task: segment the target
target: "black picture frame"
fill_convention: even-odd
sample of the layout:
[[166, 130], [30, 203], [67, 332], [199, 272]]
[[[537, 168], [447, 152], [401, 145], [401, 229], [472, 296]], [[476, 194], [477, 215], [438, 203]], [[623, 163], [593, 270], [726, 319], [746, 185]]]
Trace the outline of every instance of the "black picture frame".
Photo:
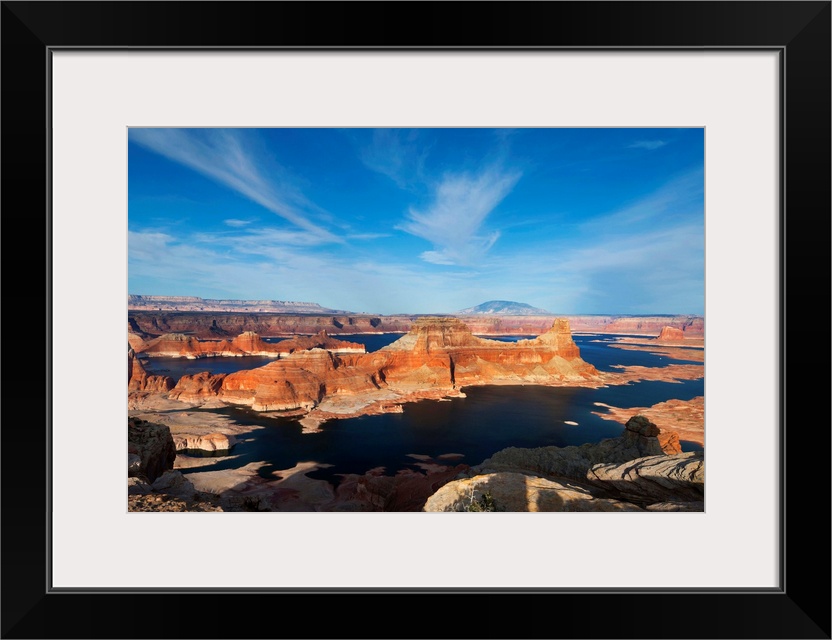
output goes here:
[[[2, 2], [2, 133], [3, 289], [5, 308], [2, 454], [2, 562], [2, 638], [10, 638], [485, 637], [532, 638], [830, 638], [830, 425], [822, 400], [829, 397], [829, 350], [830, 262], [830, 2], [334, 2], [11, 2]], [[265, 592], [55, 592], [50, 589], [48, 560], [50, 451], [50, 385], [82, 383], [50, 379], [50, 205], [49, 92], [51, 51], [63, 48], [122, 49], [133, 47], [202, 49], [222, 48], [464, 48], [469, 50], [547, 48], [646, 50], [688, 48], [697, 50], [762, 49], [779, 51], [781, 66], [781, 309], [781, 554], [780, 588], [772, 590], [683, 590], [672, 592], [582, 590], [563, 592], [448, 590]], [[152, 544], [141, 561], [159, 562], [160, 572], [177, 561]], [[806, 330], [811, 332], [815, 358], [802, 356]], [[811, 301], [796, 294], [808, 281], [815, 296]], [[95, 498], [79, 486], [79, 500]]]

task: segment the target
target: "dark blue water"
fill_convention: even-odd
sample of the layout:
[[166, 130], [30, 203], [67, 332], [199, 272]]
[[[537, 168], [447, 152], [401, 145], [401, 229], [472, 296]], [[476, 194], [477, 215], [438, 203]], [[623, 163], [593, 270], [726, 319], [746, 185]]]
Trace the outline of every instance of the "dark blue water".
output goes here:
[[[384, 333], [382, 334], [335, 334], [331, 336], [335, 339], [362, 344], [364, 345], [367, 352], [373, 352], [378, 350], [405, 335], [404, 333]], [[263, 342], [276, 343], [286, 339], [287, 338], [263, 338]]]
[[276, 360], [276, 358], [261, 356], [227, 357], [215, 357], [194, 359], [163, 357], [146, 357], [139, 355], [141, 362], [147, 372], [153, 375], [165, 375], [177, 380], [184, 375], [193, 375], [201, 372], [220, 373], [233, 373], [237, 371], [258, 368]]
[[617, 348], [611, 345], [615, 342], [615, 338], [625, 336], [585, 335], [576, 335], [572, 337], [580, 350], [581, 359], [592, 364], [600, 371], [617, 371], [612, 365], [663, 367], [672, 364], [689, 364], [702, 365], [700, 361], [673, 359], [666, 356], [660, 356], [644, 351]]
[[[376, 467], [384, 467], [389, 476], [400, 469], [415, 468], [418, 461], [407, 454], [427, 455], [435, 459], [444, 454], [464, 454], [461, 458], [448, 459], [447, 464], [478, 464], [499, 450], [510, 446], [525, 447], [578, 445], [621, 435], [623, 426], [592, 414], [605, 411], [596, 402], [624, 408], [648, 406], [671, 399], [689, 400], [704, 393], [704, 378], [678, 383], [648, 381], [599, 389], [528, 386], [490, 386], [465, 388], [466, 397], [440, 401], [425, 401], [403, 405], [404, 412], [324, 422], [320, 432], [303, 434], [298, 420], [287, 418], [267, 418], [242, 408], [211, 409], [229, 416], [239, 423], [265, 426], [240, 437], [231, 459], [210, 466], [193, 468], [183, 472], [240, 467], [251, 462], [269, 460], [259, 471], [265, 477], [277, 470], [290, 468], [299, 462], [310, 461], [334, 465], [308, 475], [338, 483], [340, 473], [364, 473]], [[609, 340], [596, 336], [575, 336], [583, 358], [601, 370], [610, 370], [610, 364], [641, 364], [647, 366], [665, 366], [669, 359], [642, 352], [623, 350], [609, 346]], [[390, 342], [401, 335], [383, 334], [371, 337]], [[702, 449], [696, 443], [682, 442], [683, 451]]]

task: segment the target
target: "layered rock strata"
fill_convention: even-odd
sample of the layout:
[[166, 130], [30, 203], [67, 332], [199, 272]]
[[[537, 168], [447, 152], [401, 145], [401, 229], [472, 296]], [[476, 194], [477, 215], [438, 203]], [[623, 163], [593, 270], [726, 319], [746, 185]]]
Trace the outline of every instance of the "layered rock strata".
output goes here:
[[149, 357], [180, 357], [190, 359], [210, 357], [232, 357], [255, 356], [278, 357], [283, 354], [288, 354], [301, 350], [319, 348], [346, 353], [365, 353], [365, 348], [362, 344], [338, 340], [329, 336], [324, 329], [312, 336], [300, 336], [275, 343], [264, 342], [257, 332], [245, 331], [231, 340], [201, 340], [195, 336], [178, 333], [166, 334], [154, 339], [140, 342], [136, 334], [127, 334], [132, 349]]
[[681, 453], [681, 441], [689, 441], [704, 446], [704, 396], [698, 396], [688, 401], [674, 399], [659, 403], [649, 407], [619, 408], [599, 403], [595, 404], [605, 408], [606, 412], [597, 411], [592, 413], [606, 420], [612, 420], [624, 424], [634, 412], [638, 413], [658, 425], [660, 429], [659, 439], [662, 444], [662, 448], [665, 453]]
[[683, 342], [685, 338], [685, 333], [680, 329], [669, 326], [664, 326], [656, 340], [659, 342]]
[[656, 425], [642, 416], [633, 416], [627, 423], [621, 436], [583, 445], [562, 447], [550, 446], [529, 449], [512, 447], [501, 450], [473, 469], [478, 473], [489, 473], [507, 471], [513, 471], [546, 477], [563, 477], [585, 482], [589, 470], [593, 465], [607, 463], [619, 463], [649, 456], [664, 455], [657, 437], [660, 431]]
[[[331, 335], [365, 333], [403, 333], [409, 331], [421, 316], [415, 315], [322, 314], [182, 312], [135, 310], [128, 313], [128, 331], [147, 339], [170, 333], [187, 333], [203, 339], [232, 338], [247, 330], [269, 338], [303, 334], [315, 334], [324, 329]], [[635, 334], [655, 338], [665, 326], [681, 329], [687, 339], [704, 336], [704, 317], [689, 315], [667, 316], [611, 316], [573, 315], [565, 316], [574, 332], [616, 334]], [[527, 316], [493, 316], [472, 315], [460, 317], [476, 335], [536, 335], [546, 331], [556, 316], [549, 315]]]
[[425, 502], [424, 511], [460, 511], [485, 510], [476, 506], [486, 503], [495, 511], [704, 511], [704, 453], [694, 452], [664, 455], [658, 442], [659, 428], [643, 416], [635, 415], [627, 423], [622, 436], [575, 447], [544, 447], [529, 449], [509, 448], [498, 452], [481, 464], [471, 468], [467, 478], [460, 478], [443, 486]]
[[638, 506], [615, 499], [597, 498], [585, 488], [539, 477], [509, 472], [498, 472], [455, 481], [444, 485], [426, 501], [423, 510], [430, 512], [449, 512], [483, 510], [475, 507], [484, 501], [485, 496], [493, 503], [495, 511], [521, 512], [600, 512], [643, 511]]
[[701, 502], [704, 498], [704, 453], [700, 451], [668, 455], [650, 456], [633, 461], [595, 465], [588, 471], [587, 478], [591, 483], [610, 492], [614, 492], [623, 499], [638, 503], [654, 503], [672, 501]]
[[157, 424], [134, 418], [128, 418], [128, 477], [136, 477], [152, 483], [165, 472], [173, 469], [176, 453], [176, 449], [170, 430], [167, 426]]
[[597, 379], [598, 373], [594, 367], [583, 361], [572, 338], [567, 320], [556, 320], [548, 332], [532, 340], [509, 343], [475, 337], [463, 322], [451, 318], [424, 318], [416, 322], [413, 329], [400, 339], [375, 353], [338, 356], [329, 351], [318, 349], [297, 352], [260, 368], [233, 373], [223, 378], [218, 396], [225, 402], [248, 405], [259, 411], [300, 409], [311, 410], [328, 398], [361, 396], [363, 405], [407, 401], [410, 393], [419, 398], [458, 394], [461, 386], [485, 384], [561, 384]]
[[143, 392], [154, 393], [159, 393], [168, 391], [174, 388], [175, 383], [173, 379], [168, 376], [149, 375], [131, 348], [128, 351], [128, 393]]

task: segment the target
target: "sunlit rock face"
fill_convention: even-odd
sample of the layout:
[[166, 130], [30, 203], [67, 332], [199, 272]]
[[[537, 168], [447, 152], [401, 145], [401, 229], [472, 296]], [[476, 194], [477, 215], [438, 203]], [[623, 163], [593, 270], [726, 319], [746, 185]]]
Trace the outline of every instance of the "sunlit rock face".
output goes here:
[[328, 350], [340, 353], [365, 353], [366, 350], [363, 344], [336, 339], [329, 335], [326, 330], [322, 329], [312, 336], [298, 336], [270, 345], [275, 348], [281, 353], [291, 353], [302, 350], [308, 350], [316, 348]]
[[128, 395], [135, 392], [166, 392], [174, 387], [174, 380], [168, 376], [152, 375], [148, 374], [135, 354], [132, 349], [128, 349]]
[[178, 357], [192, 359], [215, 357], [265, 356], [274, 358], [297, 351], [319, 348], [346, 353], [365, 353], [364, 345], [332, 338], [324, 329], [311, 336], [300, 336], [274, 343], [265, 342], [258, 333], [246, 330], [231, 340], [201, 340], [195, 336], [181, 333], [170, 333], [148, 341], [143, 340], [135, 334], [127, 334], [130, 345], [135, 351], [149, 357]]
[[685, 338], [685, 333], [680, 329], [669, 326], [664, 326], [656, 340], [659, 342], [683, 342]]
[[702, 450], [671, 455], [660, 455], [647, 457], [625, 463], [611, 463], [595, 465], [588, 471], [587, 478], [593, 484], [609, 491], [613, 491], [629, 501], [650, 503], [668, 501], [704, 501], [704, 455]]
[[222, 388], [222, 383], [228, 374], [212, 374], [208, 372], [201, 372], [193, 375], [185, 375], [181, 376], [173, 389], [169, 392], [169, 397], [184, 402], [199, 402], [203, 400], [217, 396]]
[[532, 512], [604, 512], [643, 511], [638, 506], [617, 500], [595, 497], [587, 489], [565, 483], [519, 473], [501, 472], [453, 481], [443, 486], [426, 501], [423, 511], [431, 512], [482, 511]]
[[422, 318], [415, 322], [410, 332], [397, 341], [380, 350], [377, 362], [383, 362], [381, 369], [388, 384], [393, 385], [398, 381], [417, 385], [422, 377], [428, 382], [456, 387], [467, 385], [514, 382], [549, 383], [590, 378], [597, 375], [596, 368], [580, 359], [579, 347], [573, 342], [567, 319], [556, 319], [548, 331], [537, 338], [513, 343], [475, 337], [466, 324], [456, 318]]
[[[216, 341], [230, 349], [261, 349], [264, 345], [282, 350], [280, 358], [266, 366], [225, 375], [204, 373], [181, 377], [175, 388], [172, 381], [163, 383], [171, 399], [198, 403], [213, 398], [232, 404], [247, 405], [258, 411], [312, 410], [326, 398], [351, 397], [367, 399], [366, 406], [379, 400], [404, 402], [428, 394], [458, 394], [461, 386], [488, 384], [564, 384], [595, 379], [599, 374], [593, 366], [583, 361], [571, 335], [568, 320], [556, 319], [548, 331], [536, 338], [512, 343], [475, 337], [465, 323], [455, 318], [426, 317], [416, 321], [411, 331], [395, 342], [374, 353], [364, 353], [364, 346], [331, 338], [326, 332], [269, 345], [253, 333], [243, 333], [232, 343]], [[170, 335], [149, 344], [145, 352], [189, 354], [207, 353], [206, 343], [184, 335]], [[383, 398], [377, 397], [382, 390], [389, 393]]]
[[329, 351], [320, 348], [306, 351], [299, 351], [265, 366], [228, 375], [223, 382], [220, 394], [221, 399], [229, 403], [248, 405], [258, 411], [268, 411], [294, 409], [312, 409], [328, 394], [352, 394], [378, 389], [378, 385], [367, 372], [358, 367], [350, 367]]
[[188, 450], [199, 450], [211, 452], [218, 451], [228, 451], [236, 444], [236, 440], [233, 435], [227, 435], [219, 433], [211, 433], [206, 435], [186, 434], [178, 434], [172, 437], [177, 451]]

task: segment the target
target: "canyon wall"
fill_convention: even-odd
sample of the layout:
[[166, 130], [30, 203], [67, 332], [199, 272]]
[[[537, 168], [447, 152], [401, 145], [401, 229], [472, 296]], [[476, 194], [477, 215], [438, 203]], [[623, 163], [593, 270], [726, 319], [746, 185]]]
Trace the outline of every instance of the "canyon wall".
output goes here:
[[[188, 312], [183, 311], [175, 312], [135, 310], [128, 312], [128, 332], [146, 339], [172, 333], [185, 333], [203, 339], [230, 339], [244, 332], [253, 332], [265, 337], [282, 337], [300, 334], [313, 335], [323, 330], [330, 335], [364, 333], [404, 333], [409, 331], [420, 316], [414, 315], [308, 314]], [[576, 315], [562, 317], [569, 321], [572, 331], [587, 332], [633, 334], [659, 336], [664, 327], [676, 328], [683, 332], [685, 337], [704, 337], [704, 317], [685, 315], [673, 316], [614, 316]], [[475, 335], [539, 335], [551, 327], [555, 316], [494, 316], [471, 315], [459, 317]]]
[[[379, 401], [407, 401], [425, 393], [444, 395], [456, 393], [464, 385], [495, 384], [562, 384], [570, 382], [592, 380], [598, 377], [596, 369], [581, 359], [579, 350], [572, 339], [568, 321], [557, 318], [546, 332], [536, 338], [512, 343], [475, 337], [466, 324], [456, 318], [426, 317], [415, 320], [410, 332], [375, 353], [339, 353], [319, 348], [298, 350], [262, 367], [229, 374], [182, 376], [174, 388], [168, 381], [169, 399], [198, 403], [215, 397], [224, 403], [246, 405], [258, 411], [312, 410], [326, 399], [345, 397], [355, 398], [355, 409]], [[131, 355], [131, 391], [146, 389], [139, 360]]]
[[311, 336], [298, 336], [275, 343], [264, 342], [258, 334], [252, 331], [245, 331], [231, 340], [201, 340], [193, 335], [187, 335], [183, 333], [168, 333], [154, 339], [144, 340], [136, 333], [128, 332], [128, 342], [134, 351], [150, 357], [182, 357], [187, 358], [257, 356], [277, 357], [282, 354], [286, 355], [297, 351], [317, 348], [346, 353], [365, 353], [364, 345], [336, 339], [329, 336], [326, 331], [322, 330]]

